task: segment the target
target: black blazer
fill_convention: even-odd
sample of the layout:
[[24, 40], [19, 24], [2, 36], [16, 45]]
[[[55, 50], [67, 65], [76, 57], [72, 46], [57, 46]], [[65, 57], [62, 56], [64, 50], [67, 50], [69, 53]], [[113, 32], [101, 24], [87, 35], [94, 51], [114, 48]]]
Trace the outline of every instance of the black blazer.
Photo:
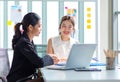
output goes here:
[[[36, 68], [40, 68], [44, 66], [44, 64], [46, 57], [45, 58], [41, 58], [38, 56], [34, 45], [32, 41], [31, 43], [27, 35], [25, 34], [24, 33], [16, 44], [14, 49], [14, 53], [12, 65], [9, 73], [7, 77], [8, 82], [15, 82], [20, 79], [28, 76], [34, 73]], [[53, 60], [52, 63], [49, 64], [53, 64]], [[49, 59], [48, 60], [49, 62]]]

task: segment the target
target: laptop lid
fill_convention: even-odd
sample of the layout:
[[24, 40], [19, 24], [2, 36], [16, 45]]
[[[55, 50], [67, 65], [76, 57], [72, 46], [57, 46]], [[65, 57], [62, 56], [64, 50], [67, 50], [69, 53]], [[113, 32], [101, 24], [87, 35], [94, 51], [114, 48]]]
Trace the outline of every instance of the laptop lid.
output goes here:
[[69, 54], [68, 61], [67, 59], [66, 66], [64, 67], [69, 68], [85, 68], [89, 67], [90, 63], [94, 53], [96, 46], [96, 44], [73, 44], [73, 45]]

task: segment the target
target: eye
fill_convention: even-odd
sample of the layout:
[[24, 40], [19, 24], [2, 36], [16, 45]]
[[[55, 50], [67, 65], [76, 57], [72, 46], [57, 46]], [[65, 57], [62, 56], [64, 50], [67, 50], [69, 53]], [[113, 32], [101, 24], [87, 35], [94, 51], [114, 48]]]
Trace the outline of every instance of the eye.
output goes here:
[[71, 24], [69, 27], [70, 29], [74, 27], [72, 26]]
[[64, 25], [62, 25], [62, 27], [67, 27]]

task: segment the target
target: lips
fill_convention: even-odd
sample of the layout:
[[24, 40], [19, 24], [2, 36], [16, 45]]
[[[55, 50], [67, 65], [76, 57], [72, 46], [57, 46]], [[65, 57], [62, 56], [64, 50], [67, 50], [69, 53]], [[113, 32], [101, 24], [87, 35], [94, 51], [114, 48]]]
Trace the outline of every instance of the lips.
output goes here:
[[69, 34], [69, 32], [67, 31], [62, 32], [65, 34]]

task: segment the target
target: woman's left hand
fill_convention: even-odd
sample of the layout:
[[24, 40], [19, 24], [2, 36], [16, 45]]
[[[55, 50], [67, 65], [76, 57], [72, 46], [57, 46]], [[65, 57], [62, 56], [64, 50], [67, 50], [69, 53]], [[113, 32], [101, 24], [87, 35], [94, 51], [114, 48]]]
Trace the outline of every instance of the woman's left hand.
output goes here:
[[54, 62], [54, 64], [56, 64], [60, 61], [56, 55], [50, 55], [52, 58]]

